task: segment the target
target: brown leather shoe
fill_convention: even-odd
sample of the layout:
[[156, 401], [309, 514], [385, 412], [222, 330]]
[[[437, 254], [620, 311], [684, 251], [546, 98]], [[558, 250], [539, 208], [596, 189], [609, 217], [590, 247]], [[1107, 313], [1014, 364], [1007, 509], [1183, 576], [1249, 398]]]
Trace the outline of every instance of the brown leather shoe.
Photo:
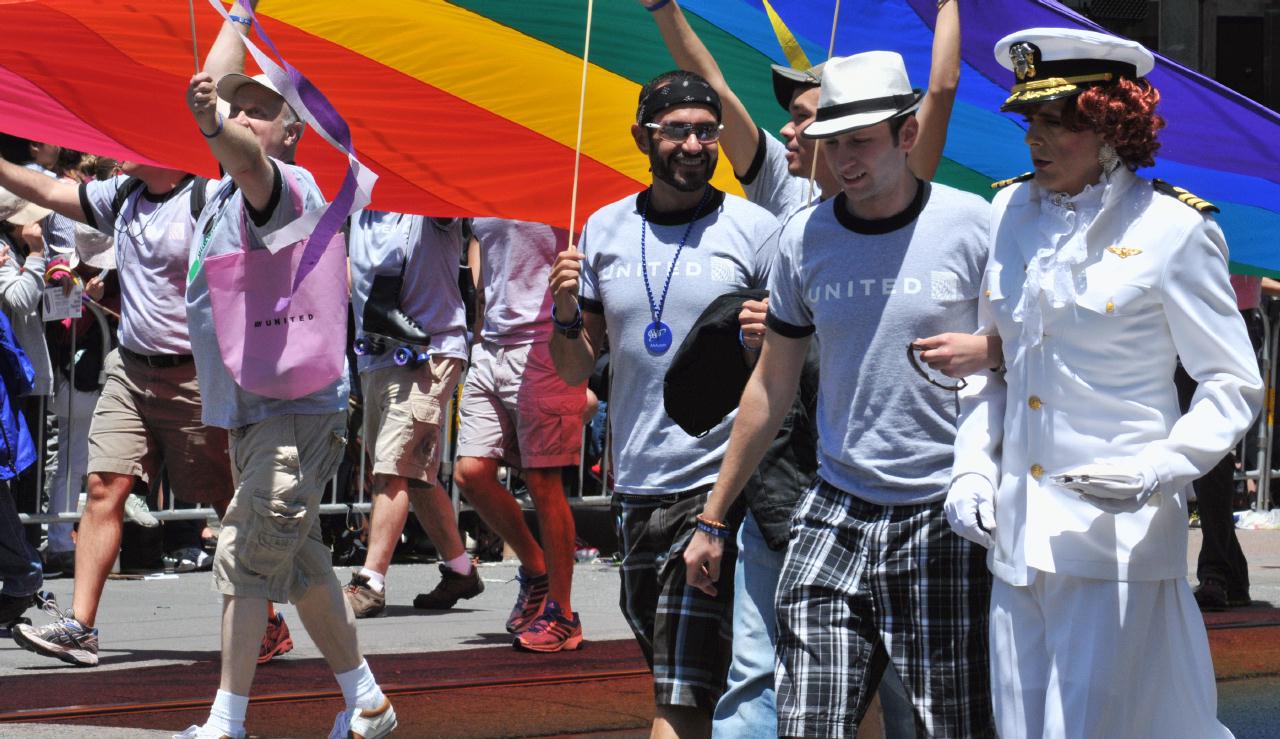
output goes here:
[[369, 618], [381, 615], [385, 608], [385, 585], [383, 592], [377, 592], [370, 587], [368, 577], [354, 571], [350, 582], [344, 589], [345, 595], [352, 608], [354, 614], [357, 619]]
[[427, 610], [446, 610], [451, 608], [461, 599], [470, 599], [484, 591], [484, 585], [479, 575], [477, 568], [473, 566], [470, 573], [466, 575], [459, 574], [441, 563], [439, 567], [442, 576], [441, 580], [431, 592], [417, 595], [413, 603], [415, 608]]

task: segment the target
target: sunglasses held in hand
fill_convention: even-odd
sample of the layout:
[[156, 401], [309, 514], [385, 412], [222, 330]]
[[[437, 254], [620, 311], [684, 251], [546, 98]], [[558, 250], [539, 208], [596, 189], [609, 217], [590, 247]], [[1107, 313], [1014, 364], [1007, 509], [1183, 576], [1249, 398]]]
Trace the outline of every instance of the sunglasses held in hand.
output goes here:
[[918, 346], [914, 343], [909, 343], [907, 347], [907, 354], [910, 364], [917, 373], [928, 382], [938, 388], [951, 392], [957, 392], [967, 387], [967, 381], [962, 378], [949, 384], [944, 384], [933, 379], [920, 364], [915, 353], [926, 349]]

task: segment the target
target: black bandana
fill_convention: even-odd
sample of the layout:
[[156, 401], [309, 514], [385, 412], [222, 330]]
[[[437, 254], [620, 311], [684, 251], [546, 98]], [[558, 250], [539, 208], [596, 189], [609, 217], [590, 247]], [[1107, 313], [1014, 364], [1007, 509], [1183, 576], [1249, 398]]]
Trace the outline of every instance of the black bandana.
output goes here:
[[702, 80], [677, 78], [651, 92], [640, 100], [637, 123], [642, 124], [652, 121], [664, 109], [682, 105], [706, 105], [714, 111], [717, 121], [721, 118], [721, 105], [720, 96], [709, 84]]

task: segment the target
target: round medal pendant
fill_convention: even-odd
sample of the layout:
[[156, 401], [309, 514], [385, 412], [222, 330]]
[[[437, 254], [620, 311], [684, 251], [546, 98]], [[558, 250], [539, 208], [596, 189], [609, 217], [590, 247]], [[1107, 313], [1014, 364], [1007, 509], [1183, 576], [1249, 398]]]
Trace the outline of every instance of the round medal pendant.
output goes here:
[[672, 342], [672, 333], [670, 327], [660, 321], [653, 321], [645, 328], [644, 342], [647, 349], [650, 353], [658, 355], [664, 354], [670, 349]]

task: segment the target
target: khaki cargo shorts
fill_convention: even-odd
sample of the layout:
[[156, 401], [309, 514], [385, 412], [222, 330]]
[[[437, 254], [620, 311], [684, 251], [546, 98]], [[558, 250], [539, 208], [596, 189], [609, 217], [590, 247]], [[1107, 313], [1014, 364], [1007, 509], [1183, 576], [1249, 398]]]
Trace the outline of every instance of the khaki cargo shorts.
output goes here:
[[364, 420], [363, 437], [369, 446], [368, 452], [373, 461], [373, 474], [403, 477], [420, 486], [430, 487], [436, 483], [442, 456], [442, 429], [445, 410], [457, 386], [463, 367], [462, 360], [455, 358], [434, 358], [415, 368], [395, 366], [372, 370], [361, 375], [364, 404]]
[[167, 468], [169, 481], [175, 497], [193, 503], [210, 503], [229, 500], [233, 490], [228, 450], [227, 432], [223, 429], [204, 425], [201, 419], [202, 405], [194, 361], [172, 367], [152, 367], [117, 350], [109, 353], [104, 362], [105, 381], [90, 424], [87, 472], [133, 475], [152, 483], [156, 482], [162, 468]]
[[326, 484], [334, 477], [345, 450], [346, 411], [323, 415], [282, 415], [230, 431], [230, 448], [236, 483], [235, 495], [224, 517], [213, 564], [214, 589], [229, 596], [265, 598], [278, 602], [296, 602], [306, 591], [329, 578], [337, 588], [330, 551], [322, 540], [318, 509]]
[[508, 346], [483, 341], [472, 349], [472, 363], [461, 400], [458, 456], [504, 459], [507, 463], [523, 469], [534, 469], [578, 465], [584, 426], [581, 415], [586, 402], [586, 386], [570, 386], [557, 375], [547, 342]]

